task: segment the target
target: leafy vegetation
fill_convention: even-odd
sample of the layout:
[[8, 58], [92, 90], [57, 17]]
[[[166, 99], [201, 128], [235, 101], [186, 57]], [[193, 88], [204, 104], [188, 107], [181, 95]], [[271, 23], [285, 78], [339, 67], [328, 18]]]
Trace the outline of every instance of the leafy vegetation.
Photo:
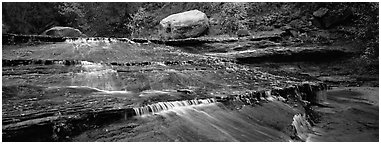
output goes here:
[[[324, 36], [318, 35], [307, 35], [306, 32], [318, 29], [336, 30], [334, 32], [343, 34], [342, 38], [346, 40], [357, 41], [365, 43], [363, 49], [363, 55], [368, 58], [378, 58], [378, 29], [379, 31], [378, 17], [379, 3], [332, 3], [272, 3], [264, 2], [258, 3], [237, 2], [199, 3], [195, 2], [181, 3], [176, 2], [172, 3], [81, 3], [69, 2], [47, 3], [11, 3], [7, 2], [3, 4], [3, 28], [6, 27], [8, 33], [25, 34], [40, 34], [45, 30], [53, 26], [69, 26], [79, 29], [88, 36], [127, 37], [155, 37], [159, 35], [158, 31], [158, 27], [160, 20], [172, 14], [195, 9], [202, 11], [210, 18], [211, 26], [209, 30], [209, 36], [224, 35], [234, 35], [240, 29], [247, 29], [253, 33], [260, 31], [269, 31], [287, 26], [293, 28], [300, 35], [297, 39], [302, 42], [308, 42], [312, 43], [318, 41], [324, 43], [329, 43], [330, 39]], [[323, 7], [329, 9], [329, 16], [335, 16], [339, 17], [347, 11], [351, 11], [351, 16], [349, 20], [328, 28], [315, 27], [311, 22], [313, 18], [313, 12]]]
[[17, 3], [3, 3], [2, 7], [3, 13], [2, 17], [3, 21], [3, 25], [5, 24], [8, 28], [8, 32], [12, 33], [23, 34], [35, 34], [43, 32], [46, 29], [53, 23], [64, 23], [61, 15], [58, 10], [58, 3], [31, 3], [19, 2]]

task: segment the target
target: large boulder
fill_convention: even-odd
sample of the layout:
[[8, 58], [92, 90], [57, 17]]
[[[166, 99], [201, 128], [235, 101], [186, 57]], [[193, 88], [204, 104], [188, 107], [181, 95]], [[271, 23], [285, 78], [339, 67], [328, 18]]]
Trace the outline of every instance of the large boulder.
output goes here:
[[206, 33], [209, 27], [209, 21], [205, 13], [202, 12], [197, 10], [190, 10], [192, 11], [188, 11], [171, 15], [165, 18], [160, 22], [161, 32], [166, 38], [179, 39], [185, 38], [196, 37], [200, 36]]
[[53, 27], [43, 32], [42, 35], [56, 36], [61, 37], [81, 37], [86, 36], [79, 30], [71, 27], [67, 27], [55, 26], [57, 27]]

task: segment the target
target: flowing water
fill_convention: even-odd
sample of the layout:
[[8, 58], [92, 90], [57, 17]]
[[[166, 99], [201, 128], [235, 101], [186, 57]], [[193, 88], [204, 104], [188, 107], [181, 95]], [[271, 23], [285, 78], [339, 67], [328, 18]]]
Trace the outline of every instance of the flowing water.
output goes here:
[[288, 141], [287, 136], [286, 136], [280, 132], [269, 127], [248, 119], [248, 115], [246, 113], [238, 111], [230, 111], [222, 108], [217, 104], [211, 104], [206, 106], [199, 106], [179, 109], [175, 109], [159, 114], [162, 116], [168, 121], [179, 121], [183, 123], [173, 127], [176, 131], [180, 131], [176, 134], [181, 138], [185, 139], [186, 141], [191, 140], [187, 134], [181, 133], [184, 130], [188, 130], [195, 135], [191, 137], [205, 137], [210, 140], [215, 141]]
[[204, 104], [208, 104], [216, 102], [217, 101], [213, 98], [209, 98], [211, 99], [202, 99], [188, 100], [180, 101], [164, 102], [160, 102], [153, 104], [148, 105], [143, 107], [135, 108], [134, 109], [135, 112], [137, 116], [140, 116], [145, 115], [158, 113], [162, 111], [169, 110], [186, 107]]
[[[111, 136], [107, 133], [92, 132], [91, 130], [75, 138], [74, 141], [142, 141], [291, 141], [290, 137], [286, 134], [273, 126], [272, 122], [264, 121], [264, 115], [256, 116], [252, 114], [260, 112], [255, 107], [249, 106], [243, 106], [240, 110], [226, 108], [223, 104], [218, 102], [212, 97], [207, 99], [198, 99], [175, 101], [159, 102], [139, 107], [133, 108], [136, 115], [133, 119], [109, 125], [104, 128], [108, 131], [112, 131], [119, 134]], [[83, 61], [80, 66], [82, 71], [73, 74], [72, 81], [70, 88], [86, 88], [95, 90], [99, 92], [109, 92], [107, 93], [121, 92], [117, 72], [109, 67], [101, 64]], [[140, 125], [134, 129], [134, 136], [122, 136], [131, 132], [127, 132], [120, 131], [120, 127], [124, 127], [132, 122]], [[286, 108], [290, 111], [295, 112], [292, 108], [280, 103], [275, 103], [274, 106]], [[267, 100], [273, 100], [271, 96], [270, 91], [266, 91]], [[95, 133], [103, 136], [99, 138], [88, 137]], [[287, 123], [291, 125], [292, 117], [288, 117], [289, 119]], [[156, 133], [160, 133], [162, 136], [152, 136]], [[279, 118], [286, 118], [284, 117], [276, 117]]]
[[[98, 97], [95, 101], [100, 103], [106, 101], [110, 110], [105, 112], [120, 110], [129, 111], [124, 113], [124, 119], [112, 121], [108, 119], [103, 121], [110, 121], [112, 122], [97, 125], [94, 128], [86, 130], [81, 134], [70, 139], [74, 141], [190, 141], [291, 141], [294, 134], [292, 127], [303, 127], [306, 120], [296, 115], [305, 112], [299, 107], [292, 107], [285, 103], [286, 99], [280, 96], [273, 96], [271, 90], [264, 90], [254, 95], [254, 93], [247, 94], [231, 97], [228, 103], [224, 102], [219, 102], [214, 98], [196, 98], [199, 96], [192, 96], [192, 91], [184, 97], [183, 93], [179, 92], [175, 89], [165, 90], [156, 90], [152, 88], [133, 90], [134, 84], [130, 91], [126, 85], [126, 77], [132, 84], [135, 79], [140, 83], [139, 79], [125, 73], [119, 75], [114, 66], [100, 60], [99, 62], [84, 61], [80, 61], [70, 66], [70, 70], [75, 70], [64, 75], [65, 76], [69, 75], [69, 80], [62, 84], [50, 86], [48, 88], [68, 88], [78, 90], [87, 90], [89, 98], [93, 98]], [[110, 40], [81, 39], [74, 41], [67, 41], [72, 47], [73, 53], [76, 53], [78, 58], [84, 58], [98, 51], [111, 51], [116, 41]], [[182, 84], [183, 82], [194, 81], [191, 76], [183, 75], [177, 81]], [[101, 121], [106, 118], [99, 116], [100, 120], [96, 119], [97, 114], [94, 114], [94, 121]], [[305, 133], [306, 129], [296, 129], [297, 133]], [[171, 69], [167, 69], [162, 73], [177, 72]], [[148, 79], [148, 85], [150, 85], [150, 79]], [[176, 82], [169, 81], [171, 84]], [[313, 91], [310, 85], [310, 91]]]
[[238, 109], [229, 107], [219, 102], [216, 102], [212, 99], [196, 100], [167, 102], [162, 102], [135, 109], [137, 116], [127, 119], [93, 130], [88, 131], [74, 138], [73, 141], [180, 141], [184, 142], [191, 141], [197, 142], [198, 141], [253, 141], [292, 141], [287, 130], [282, 128], [291, 124], [293, 120], [291, 117], [299, 111], [279, 101], [275, 101], [263, 104], [262, 106], [252, 106], [244, 105]]
[[[271, 95], [271, 91], [266, 91], [261, 95], [261, 100], [269, 102], [267, 104], [255, 106], [242, 105], [239, 107], [230, 108], [213, 98], [203, 99], [197, 99], [174, 101], [164, 101], [133, 108], [136, 116], [132, 118], [93, 130], [87, 131], [73, 139], [73, 141], [292, 141], [288, 130], [284, 128], [292, 124], [296, 127], [300, 127], [306, 120], [300, 118], [296, 115], [299, 111], [282, 102], [282, 97], [275, 97]], [[97, 63], [82, 61], [78, 67], [82, 70], [72, 75], [71, 86], [66, 87], [81, 89], [86, 88], [105, 93], [129, 93], [131, 92], [121, 90], [121, 83], [118, 77], [118, 73], [109, 66]], [[131, 129], [125, 132], [124, 128], [132, 124], [137, 124]], [[297, 132], [305, 133], [305, 129], [297, 129]], [[246, 102], [251, 101], [246, 98]], [[287, 112], [284, 114], [280, 113]]]
[[[291, 138], [283, 131], [278, 128], [276, 121], [267, 121], [273, 118], [281, 119], [286, 118], [289, 120], [281, 122], [284, 124], [291, 124], [292, 118], [291, 114], [296, 113], [295, 110], [271, 97], [271, 91], [265, 91], [266, 99], [262, 100], [274, 101], [273, 104], [265, 104], [268, 109], [264, 112], [270, 116], [263, 115], [263, 108], [258, 109], [252, 106], [243, 106], [238, 109], [227, 108], [224, 104], [217, 102], [215, 98], [160, 102], [133, 108], [136, 115], [131, 119], [105, 126], [101, 130], [97, 129], [88, 131], [73, 139], [73, 141], [291, 141]], [[70, 88], [85, 88], [107, 93], [128, 93], [128, 91], [120, 91], [120, 84], [117, 72], [108, 66], [90, 62], [84, 61], [79, 65], [81, 71], [73, 74], [72, 80]], [[285, 118], [281, 115], [271, 116], [278, 108], [285, 109], [290, 112]], [[121, 130], [132, 123], [137, 123], [138, 126], [127, 132]], [[135, 134], [130, 136], [127, 134]], [[271, 111], [270, 107], [274, 108]], [[255, 113], [262, 113], [258, 115]]]
[[82, 70], [78, 73], [74, 73], [71, 81], [71, 85], [74, 86], [85, 86], [102, 90], [111, 91], [119, 91], [121, 88], [120, 82], [118, 78], [118, 73], [114, 70], [107, 66], [100, 64], [84, 61], [83, 61], [80, 66]]
[[[57, 103], [62, 101], [71, 106], [82, 106], [92, 112], [96, 107], [105, 110], [98, 113], [85, 114], [81, 113], [78, 115], [84, 115], [81, 122], [69, 121], [67, 126], [54, 125], [53, 130], [58, 131], [54, 134], [59, 134], [63, 141], [157, 141], [180, 141], [184, 142], [213, 141], [227, 141], [231, 142], [244, 141], [256, 142], [273, 141], [320, 141], [328, 136], [311, 136], [313, 127], [309, 122], [309, 117], [306, 106], [310, 101], [319, 104], [326, 104], [327, 96], [323, 88], [318, 88], [307, 83], [306, 87], [297, 85], [294, 90], [294, 85], [287, 90], [279, 91], [275, 88], [252, 92], [245, 92], [245, 94], [227, 96], [221, 92], [222, 97], [200, 99], [192, 90], [179, 91], [180, 86], [185, 87], [190, 85], [201, 87], [213, 83], [199, 83], [198, 79], [175, 70], [176, 64], [171, 67], [163, 62], [156, 62], [160, 67], [152, 73], [164, 74], [175, 73], [174, 77], [159, 82], [157, 75], [142, 71], [130, 72], [131, 65], [136, 70], [155, 62], [148, 53], [156, 49], [148, 49], [141, 51], [142, 47], [121, 44], [115, 39], [106, 39], [88, 38], [90, 39], [67, 40], [64, 46], [69, 48], [63, 49], [47, 47], [65, 56], [69, 55], [75, 62], [62, 61], [57, 63], [53, 60], [45, 63], [61, 65], [70, 72], [62, 74], [63, 82], [55, 75], [45, 79], [56, 81], [48, 84], [44, 83], [46, 87], [64, 91], [66, 96], [73, 89], [84, 92], [78, 96], [87, 96], [84, 102], [76, 105], [77, 97], [70, 97], [72, 104], [62, 97], [56, 98]], [[378, 122], [366, 123], [361, 121], [365, 118], [357, 113], [365, 106], [351, 108], [346, 114], [360, 119], [353, 123], [360, 124], [366, 129], [373, 128], [378, 130]], [[265, 80], [275, 79], [280, 82], [283, 77], [255, 71], [261, 76], [258, 80]], [[208, 69], [199, 69], [195, 74], [199, 77], [208, 76]], [[116, 65], [123, 67], [125, 71], [118, 74]], [[57, 91], [53, 90], [45, 96], [51, 98]], [[143, 64], [130, 64], [123, 66], [119, 65], [128, 62], [135, 62]], [[378, 113], [378, 106], [367, 108]], [[169, 52], [177, 55], [159, 55], [166, 58], [178, 55], [175, 53]], [[364, 101], [363, 99], [350, 99], [355, 102]], [[166, 50], [154, 54], [160, 54], [171, 50], [162, 48]], [[33, 63], [22, 61], [20, 63], [28, 65]], [[375, 114], [368, 114], [373, 121]], [[345, 96], [335, 101], [348, 99]], [[40, 74], [35, 81], [44, 81], [39, 79]], [[333, 135], [327, 131], [325, 135]], [[276, 92], [283, 92], [281, 96]], [[45, 130], [51, 134], [52, 130]], [[69, 130], [75, 131], [72, 135]], [[211, 81], [217, 78], [210, 79], [204, 78]], [[192, 65], [197, 70], [197, 65]], [[331, 108], [330, 112], [336, 113]], [[35, 101], [38, 98], [30, 98]], [[91, 102], [97, 102], [93, 106]], [[40, 105], [46, 106], [45, 102]], [[125, 42], [134, 43], [127, 40]], [[40, 73], [45, 73], [41, 69]], [[345, 107], [344, 111], [349, 108]], [[114, 49], [122, 49], [118, 51]]]

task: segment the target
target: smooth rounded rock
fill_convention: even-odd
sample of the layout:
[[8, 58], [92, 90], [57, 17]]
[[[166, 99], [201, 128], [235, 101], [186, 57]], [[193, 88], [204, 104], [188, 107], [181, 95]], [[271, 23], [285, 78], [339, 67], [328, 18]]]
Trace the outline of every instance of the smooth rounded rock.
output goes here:
[[165, 18], [160, 22], [161, 30], [160, 30], [162, 35], [167, 38], [176, 39], [188, 38], [192, 37], [196, 37], [200, 36], [206, 32], [209, 27], [209, 21], [205, 13], [202, 12], [197, 10], [190, 10], [192, 11], [188, 11], [171, 15]]
[[66, 27], [56, 26], [58, 27], [53, 27], [43, 32], [42, 35], [56, 36], [61, 37], [80, 37], [85, 36], [80, 30], [70, 27]]

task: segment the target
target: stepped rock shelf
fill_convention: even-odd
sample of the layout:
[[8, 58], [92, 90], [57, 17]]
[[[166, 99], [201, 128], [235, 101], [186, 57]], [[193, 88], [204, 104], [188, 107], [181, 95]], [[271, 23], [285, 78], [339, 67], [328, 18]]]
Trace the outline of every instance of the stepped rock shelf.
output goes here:
[[[8, 35], [2, 37], [9, 40], [3, 45], [2, 106], [3, 141], [67, 141], [84, 131], [117, 121], [146, 114], [150, 115], [178, 107], [182, 107], [213, 103], [221, 103], [227, 105], [256, 105], [277, 101], [287, 104], [307, 114], [309, 118], [314, 117], [309, 111], [309, 105], [322, 103], [327, 86], [319, 81], [308, 81], [299, 78], [273, 75], [244, 65], [236, 64], [236, 57], [227, 57], [222, 54], [188, 53], [176, 47], [143, 41], [114, 38], [61, 38], [53, 37]], [[26, 43], [32, 41], [38, 41], [41, 43]], [[208, 43], [217, 43], [222, 41], [213, 41]], [[290, 125], [294, 117], [290, 117]]]

